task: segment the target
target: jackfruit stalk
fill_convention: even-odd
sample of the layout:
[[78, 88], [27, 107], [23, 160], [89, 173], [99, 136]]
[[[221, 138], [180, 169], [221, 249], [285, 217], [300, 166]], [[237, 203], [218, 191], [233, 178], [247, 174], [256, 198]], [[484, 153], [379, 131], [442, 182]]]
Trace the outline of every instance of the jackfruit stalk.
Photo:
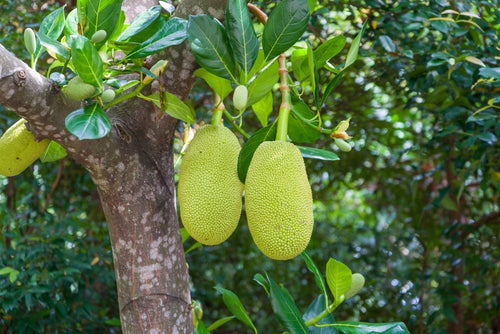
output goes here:
[[227, 240], [236, 228], [241, 214], [243, 185], [240, 181], [237, 174], [237, 165], [238, 157], [241, 147], [235, 135], [228, 129], [222, 126], [214, 125], [205, 125], [198, 130], [187, 148], [181, 164], [179, 175], [178, 192], [181, 219], [185, 228], [194, 239], [206, 245], [215, 245]]
[[9, 176], [14, 176], [21, 173], [40, 157], [50, 142], [50, 139], [45, 139], [38, 142], [35, 140], [33, 134], [27, 130], [25, 124], [26, 120], [20, 119], [6, 131], [0, 139], [0, 175]]
[[299, 254], [307, 247], [312, 233], [314, 220], [312, 194], [301, 153], [297, 147], [291, 143], [282, 141], [266, 141], [259, 145], [248, 168], [245, 184], [245, 206], [249, 229], [256, 245], [268, 257], [278, 260], [287, 260], [293, 258]]

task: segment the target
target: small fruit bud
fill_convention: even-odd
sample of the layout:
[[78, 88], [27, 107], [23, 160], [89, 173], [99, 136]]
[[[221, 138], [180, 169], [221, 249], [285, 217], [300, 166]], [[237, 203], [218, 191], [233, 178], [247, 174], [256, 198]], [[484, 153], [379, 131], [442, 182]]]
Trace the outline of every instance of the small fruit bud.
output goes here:
[[111, 89], [108, 89], [104, 91], [101, 96], [101, 99], [103, 103], [108, 103], [114, 100], [115, 96], [116, 96], [115, 91]]
[[347, 152], [351, 151], [352, 148], [351, 145], [342, 139], [340, 138], [335, 138], [335, 143], [337, 147], [341, 150], [345, 152]]
[[25, 46], [28, 51], [30, 54], [34, 54], [36, 50], [36, 37], [32, 29], [30, 28], [28, 28], [24, 30], [24, 38]]
[[362, 274], [358, 273], [354, 273], [353, 275], [352, 273], [352, 282], [351, 286], [348, 291], [344, 294], [345, 298], [346, 299], [350, 298], [357, 294], [363, 287], [365, 282], [365, 279]]
[[99, 43], [105, 40], [107, 36], [107, 34], [105, 30], [98, 30], [92, 35], [91, 40], [94, 43]]
[[203, 313], [202, 307], [200, 302], [196, 300], [193, 300], [192, 303], [192, 308], [193, 324], [196, 329], [198, 322], [198, 321], [202, 319]]
[[241, 110], [245, 108], [247, 103], [248, 97], [248, 92], [247, 87], [243, 85], [239, 85], [235, 90], [233, 96], [233, 104], [236, 109]]

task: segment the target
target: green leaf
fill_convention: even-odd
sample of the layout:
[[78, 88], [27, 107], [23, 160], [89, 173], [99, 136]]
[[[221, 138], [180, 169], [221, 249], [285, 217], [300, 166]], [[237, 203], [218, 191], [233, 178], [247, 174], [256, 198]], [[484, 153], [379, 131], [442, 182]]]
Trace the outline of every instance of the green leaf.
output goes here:
[[[61, 34], [64, 29], [65, 24], [64, 7], [62, 7], [56, 10], [55, 10], [45, 17], [41, 23], [40, 28], [38, 32], [43, 34], [52, 39], [57, 40]], [[39, 41], [37, 41], [37, 50], [34, 57], [36, 59], [41, 55], [42, 51], [41, 46]]]
[[7, 275], [11, 273], [12, 272], [16, 271], [16, 270], [10, 267], [5, 267], [0, 269], [0, 275]]
[[274, 85], [278, 82], [279, 78], [279, 64], [275, 61], [266, 67], [261, 71], [258, 74], [251, 82], [248, 87], [248, 98], [247, 105], [252, 105], [260, 100], [270, 92]]
[[255, 274], [253, 280], [259, 284], [259, 285], [263, 287], [267, 294], [269, 295], [270, 292], [269, 291], [270, 289], [268, 281], [264, 278], [264, 276], [258, 273], [259, 274]]
[[358, 293], [363, 287], [365, 283], [365, 279], [363, 275], [359, 273], [356, 273], [352, 274], [352, 283], [349, 289], [345, 294], [345, 299], [347, 299], [352, 297]]
[[89, 0], [77, 0], [77, 13], [79, 25], [81, 26], [82, 31], [83, 31], [85, 27], [86, 19], [87, 5]]
[[210, 334], [210, 333], [206, 327], [201, 319], [199, 319], [194, 333], [197, 334]]
[[188, 28], [188, 40], [192, 52], [199, 65], [215, 75], [231, 80], [238, 83], [235, 74], [235, 65], [228, 40], [225, 28], [219, 21], [212, 17], [207, 15], [196, 15], [189, 17]]
[[306, 30], [310, 15], [308, 2], [301, 0], [282, 0], [271, 13], [264, 28], [262, 40], [266, 61], [275, 57], [286, 51], [297, 42]]
[[288, 127], [288, 134], [291, 140], [295, 142], [302, 143], [313, 143], [321, 136], [321, 132], [318, 131], [312, 128], [304, 122], [309, 121], [315, 125], [319, 124], [317, 119], [314, 119], [315, 115], [304, 102], [292, 99], [291, 114], [290, 112]]
[[111, 128], [110, 120], [99, 104], [92, 104], [76, 110], [69, 114], [66, 118], [65, 123], [67, 129], [81, 140], [86, 139], [98, 139], [107, 135]]
[[257, 148], [262, 142], [267, 141], [271, 141], [276, 138], [277, 124], [275, 121], [274, 123], [270, 125], [259, 130], [252, 135], [243, 147], [239, 154], [238, 161], [238, 175], [241, 182], [245, 184], [245, 181], [249, 165], [252, 159], [254, 153]]
[[253, 329], [256, 334], [257, 330], [254, 325], [240, 301], [236, 294], [229, 290], [225, 289], [221, 287], [214, 288], [222, 294], [224, 303], [232, 314], [239, 320], [249, 327]]
[[477, 138], [488, 143], [493, 143], [497, 141], [497, 138], [493, 133], [489, 132], [482, 132], [477, 135]]
[[340, 160], [340, 159], [336, 153], [329, 151], [321, 149], [310, 147], [297, 146], [301, 152], [303, 157], [306, 158], [321, 160], [330, 161], [335, 161]]
[[48, 162], [56, 161], [61, 159], [65, 157], [67, 154], [66, 150], [60, 145], [57, 142], [51, 141], [48, 146], [40, 157], [40, 159], [43, 163]]
[[182, 241], [183, 244], [190, 236], [186, 229], [184, 228], [180, 228], [180, 232]]
[[77, 8], [74, 8], [67, 16], [65, 21], [64, 30], [64, 34], [67, 36], [78, 34], [78, 21]]
[[338, 84], [342, 78], [344, 73], [344, 70], [342, 70], [329, 82], [323, 93], [322, 99], [321, 101], [321, 105], [323, 105], [328, 97], [333, 91], [334, 89]]
[[[325, 296], [322, 294], [315, 298], [314, 300], [308, 307], [306, 311], [303, 316], [303, 320], [306, 322], [325, 310]], [[308, 327], [311, 334], [338, 334], [338, 330], [333, 327], [317, 327], [313, 325]], [[331, 313], [317, 322], [320, 325], [334, 323], [335, 319]]]
[[290, 59], [292, 64], [292, 70], [295, 77], [299, 82], [303, 82], [307, 78], [309, 77], [308, 64], [307, 65], [308, 57], [308, 49], [293, 49]]
[[153, 35], [153, 31], [155, 32], [159, 30], [158, 21], [156, 20], [160, 17], [161, 11], [161, 5], [156, 5], [138, 14], [121, 34], [117, 37], [116, 41], [123, 42], [141, 42], [149, 38]]
[[252, 109], [257, 116], [260, 122], [264, 127], [267, 126], [269, 116], [272, 114], [273, 110], [273, 97], [272, 92], [268, 92], [262, 99], [252, 105]]
[[373, 334], [377, 333], [390, 334], [410, 334], [406, 326], [403, 322], [387, 323], [380, 323], [376, 324], [359, 322], [351, 322], [348, 321], [344, 322], [337, 322], [331, 325], [345, 334]]
[[441, 206], [446, 209], [449, 210], [454, 211], [458, 211], [458, 209], [455, 203], [449, 196], [446, 196], [442, 198], [441, 202]]
[[484, 78], [489, 79], [489, 78], [493, 78], [496, 80], [500, 80], [500, 67], [495, 67], [497, 68], [480, 68], [479, 71], [479, 75]]
[[170, 46], [177, 45], [183, 42], [187, 37], [187, 21], [181, 18], [174, 17], [166, 22], [157, 33], [156, 33], [150, 38], [139, 45], [125, 57], [129, 59], [142, 58], [162, 50]]
[[313, 51], [311, 45], [309, 41], [306, 41], [307, 47], [308, 67], [308, 71], [310, 74], [309, 79], [311, 83], [311, 88], [314, 94], [314, 99], [316, 103], [317, 108], [320, 108], [319, 99], [319, 80], [318, 69], [317, 69]]
[[[86, 8], [86, 18], [87, 18], [84, 35], [89, 38], [97, 31], [102, 30], [106, 31], [107, 36], [106, 39], [110, 37], [112, 34], [119, 17], [123, 0], [88, 0]], [[105, 40], [98, 44], [100, 45], [104, 44]]]
[[380, 36], [379, 37], [380, 43], [381, 43], [383, 48], [388, 52], [393, 52], [393, 54], [396, 50], [395, 44], [394, 43], [390, 37], [386, 35], [382, 35]]
[[[317, 285], [321, 291], [323, 295], [324, 304], [324, 308], [322, 309], [327, 309], [328, 307], [328, 296], [326, 286], [326, 284], [321, 273], [306, 250], [304, 250], [301, 254], [302, 258], [306, 264], [306, 265], [310, 272], [314, 274], [315, 281]], [[304, 314], [304, 320], [309, 320], [307, 319], [306, 319]]]
[[259, 43], [247, 8], [247, 4], [245, 0], [229, 0], [227, 3], [225, 15], [225, 23], [228, 37], [236, 62], [238, 63], [244, 74], [243, 85], [247, 82], [250, 71], [257, 58], [259, 50]]
[[203, 68], [198, 68], [193, 74], [204, 79], [207, 83], [213, 90], [222, 100], [229, 95], [232, 91], [231, 81], [217, 76], [209, 72]]
[[235, 319], [235, 316], [229, 316], [231, 317], [226, 317], [219, 319], [210, 325], [207, 329], [210, 331], [211, 331], [220, 327], [226, 323], [233, 319]]
[[344, 264], [331, 258], [330, 258], [326, 266], [326, 276], [328, 285], [333, 296], [335, 301], [335, 304], [338, 305], [344, 300], [344, 295], [349, 289], [352, 283], [352, 273], [350, 269]]
[[65, 59], [67, 59], [70, 57], [70, 53], [66, 47], [61, 43], [54, 39], [52, 39], [48, 37], [44, 34], [38, 31], [37, 36], [41, 45], [47, 49], [49, 51]]
[[299, 334], [310, 333], [303, 320], [301, 314], [294, 301], [287, 289], [278, 285], [275, 281], [268, 277], [267, 276], [270, 286], [270, 298], [273, 311], [281, 324], [286, 330], [292, 334]]
[[[165, 91], [164, 93], [162, 102], [159, 98], [159, 93], [155, 93], [147, 97], [156, 105], [165, 112], [171, 116], [175, 118], [183, 121], [190, 124], [194, 124], [194, 113], [192, 109], [181, 100], [174, 95]], [[163, 107], [161, 106], [163, 101]]]
[[326, 65], [327, 61], [337, 55], [344, 47], [346, 43], [346, 39], [343, 35], [339, 35], [328, 40], [321, 44], [314, 52], [314, 57], [316, 61], [316, 65], [318, 69], [322, 68]]
[[351, 46], [346, 57], [346, 60], [344, 68], [345, 69], [351, 65], [353, 63], [354, 63], [358, 56], [360, 41], [366, 27], [367, 21], [365, 21], [360, 32], [358, 34], [354, 39], [351, 44]]
[[86, 38], [80, 35], [72, 36], [71, 43], [71, 52], [73, 64], [77, 73], [84, 81], [97, 87], [102, 90], [103, 86], [102, 82], [103, 68], [102, 60], [97, 51], [97, 50], [92, 42]]

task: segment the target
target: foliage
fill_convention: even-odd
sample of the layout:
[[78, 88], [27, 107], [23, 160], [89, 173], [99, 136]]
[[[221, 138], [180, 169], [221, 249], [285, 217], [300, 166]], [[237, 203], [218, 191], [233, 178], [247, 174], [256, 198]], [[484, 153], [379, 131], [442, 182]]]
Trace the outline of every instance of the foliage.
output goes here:
[[[352, 151], [329, 157], [340, 161], [306, 160], [315, 201], [315, 228], [308, 251], [320, 268], [326, 268], [331, 256], [348, 264], [367, 278], [364, 290], [335, 309], [335, 319], [372, 322], [403, 321], [413, 333], [453, 333], [455, 324], [462, 321], [465, 332], [492, 333], [498, 322], [496, 314], [499, 296], [496, 287], [499, 273], [498, 224], [500, 177], [498, 164], [500, 128], [498, 114], [498, 40], [500, 21], [499, 1], [432, 1], [425, 3], [412, 1], [384, 2], [367, 0], [355, 2], [310, 0], [309, 28], [290, 52], [291, 77], [304, 85], [293, 87], [289, 136], [309, 148], [311, 142], [333, 154], [336, 149], [330, 133], [322, 135], [312, 128], [331, 128], [341, 120], [351, 118]], [[2, 228], [2, 276], [1, 321], [14, 332], [28, 325], [32, 332], [76, 329], [82, 331], [110, 331], [105, 322], [117, 324], [110, 249], [96, 202], [80, 199], [89, 197], [90, 182], [80, 169], [65, 161], [65, 185], [54, 192], [53, 209], [40, 214], [40, 198], [45, 198], [55, 173], [54, 165], [35, 165], [41, 171], [36, 178], [16, 179], [17, 213], [6, 209], [8, 195], [0, 197]], [[246, 332], [249, 327], [228, 317], [227, 291], [236, 291], [256, 328], [281, 328], [262, 285], [269, 291], [272, 278], [285, 283], [299, 310], [315, 315], [329, 302], [326, 287], [313, 268], [297, 258], [283, 264], [263, 258], [252, 243], [244, 218], [228, 242], [216, 247], [199, 247], [191, 240], [185, 242], [193, 285], [192, 294], [204, 307], [203, 323], [222, 324], [215, 332]], [[266, 53], [255, 54], [255, 40], [252, 33], [244, 36], [250, 52], [231, 55], [231, 48], [225, 47], [220, 61], [196, 73], [209, 84], [200, 80], [191, 95], [198, 120], [209, 120], [206, 102], [209, 86], [223, 99], [229, 96], [235, 83], [248, 84], [249, 100], [243, 121], [252, 136], [245, 147], [262, 141], [260, 127], [275, 124], [279, 104], [257, 102], [277, 92], [278, 65], [261, 66], [276, 54], [267, 41]], [[142, 13], [152, 25], [132, 25], [120, 34], [111, 32], [110, 43], [132, 55], [142, 56], [142, 50], [157, 50], [173, 40], [175, 36], [163, 40], [155, 31], [168, 30], [158, 8]], [[17, 18], [0, 15], [1, 42], [28, 60], [29, 54], [13, 41], [13, 36], [22, 36], [21, 22], [35, 22], [25, 25], [40, 31], [41, 12], [27, 10], [18, 2], [8, 1], [4, 10]], [[193, 21], [220, 34], [241, 28], [237, 20], [231, 29], [205, 17]], [[25, 218], [33, 227], [28, 235], [18, 228], [12, 215]], [[126, 85], [108, 81], [118, 93], [141, 84], [137, 82]], [[253, 2], [262, 9], [282, 11], [272, 2]], [[57, 51], [60, 45], [38, 33], [40, 41]], [[264, 38], [264, 25], [252, 20], [258, 38]], [[192, 115], [190, 109], [181, 105], [174, 117]], [[266, 272], [268, 278], [252, 284], [251, 275]], [[130, 65], [130, 69], [154, 77], [147, 69]], [[237, 38], [229, 36], [219, 40], [232, 46]], [[159, 96], [147, 96], [161, 107], [164, 100]], [[106, 261], [90, 266], [95, 254]], [[8, 180], [2, 179], [2, 194], [7, 192]], [[45, 264], [50, 275], [44, 276], [40, 263]], [[94, 288], [96, 281], [107, 286], [102, 290]], [[251, 81], [258, 67], [264, 70]], [[27, 12], [29, 20], [15, 16]], [[96, 26], [84, 34], [88, 40]], [[229, 97], [225, 102], [231, 112], [232, 105]], [[241, 179], [245, 174], [243, 166], [239, 171]], [[2, 119], [13, 121], [2, 112]], [[96, 304], [81, 303], [96, 300]], [[315, 152], [316, 157], [327, 154]]]

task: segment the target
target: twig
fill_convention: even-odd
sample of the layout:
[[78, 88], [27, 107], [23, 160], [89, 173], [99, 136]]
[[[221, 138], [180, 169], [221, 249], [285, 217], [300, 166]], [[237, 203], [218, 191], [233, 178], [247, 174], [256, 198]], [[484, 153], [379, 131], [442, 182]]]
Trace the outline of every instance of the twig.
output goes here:
[[258, 18], [258, 19], [261, 23], [266, 24], [268, 17], [266, 14], [257, 7], [254, 5], [250, 3], [248, 3], [247, 6], [248, 9], [250, 13], [251, 13]]
[[62, 158], [59, 162], [58, 172], [57, 173], [56, 178], [53, 183], [51, 189], [50, 193], [47, 195], [44, 206], [41, 211], [40, 213], [44, 213], [47, 209], [51, 199], [55, 191], [55, 190], [59, 183], [62, 176], [63, 166], [64, 162], [66, 158]]

